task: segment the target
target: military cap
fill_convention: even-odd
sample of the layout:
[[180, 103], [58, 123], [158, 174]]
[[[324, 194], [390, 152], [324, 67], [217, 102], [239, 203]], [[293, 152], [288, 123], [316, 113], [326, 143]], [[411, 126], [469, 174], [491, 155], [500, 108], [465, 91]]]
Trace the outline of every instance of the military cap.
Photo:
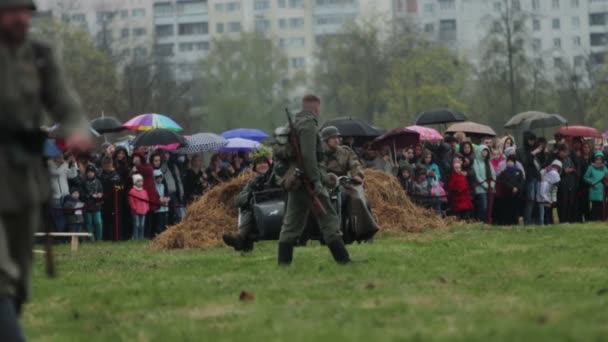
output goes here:
[[337, 127], [333, 126], [328, 126], [324, 128], [323, 128], [321, 132], [322, 140], [325, 141], [332, 137], [340, 136], [340, 133]]

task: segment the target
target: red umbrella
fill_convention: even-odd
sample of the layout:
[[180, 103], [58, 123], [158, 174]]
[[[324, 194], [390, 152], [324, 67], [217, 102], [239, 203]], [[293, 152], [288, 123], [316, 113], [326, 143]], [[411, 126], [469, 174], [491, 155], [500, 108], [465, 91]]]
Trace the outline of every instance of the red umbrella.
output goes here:
[[566, 126], [561, 128], [557, 131], [565, 136], [572, 137], [586, 137], [601, 138], [602, 136], [601, 132], [593, 127], [581, 126]]

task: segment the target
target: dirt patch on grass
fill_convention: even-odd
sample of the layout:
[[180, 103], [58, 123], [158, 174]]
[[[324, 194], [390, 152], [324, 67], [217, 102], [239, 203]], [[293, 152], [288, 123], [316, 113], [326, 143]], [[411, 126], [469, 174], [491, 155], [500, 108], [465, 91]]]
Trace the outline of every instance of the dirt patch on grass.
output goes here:
[[[248, 174], [216, 187], [206, 194], [197, 202], [188, 207], [186, 218], [181, 224], [171, 227], [152, 242], [152, 249], [161, 250], [187, 248], [202, 248], [219, 244], [223, 234], [237, 231], [237, 210], [234, 204], [234, 198], [243, 188], [252, 175]], [[366, 170], [366, 178], [365, 189], [373, 211], [383, 232], [421, 232], [429, 229], [444, 228], [456, 222], [452, 219], [445, 219], [437, 215], [433, 211], [416, 206], [407, 196], [396, 179], [380, 171], [374, 170]]]
[[209, 306], [197, 308], [188, 308], [177, 310], [176, 313], [177, 315], [187, 317], [185, 318], [196, 320], [203, 320], [220, 318], [238, 315], [244, 315], [246, 312], [245, 308], [241, 305], [227, 304], [228, 305]]

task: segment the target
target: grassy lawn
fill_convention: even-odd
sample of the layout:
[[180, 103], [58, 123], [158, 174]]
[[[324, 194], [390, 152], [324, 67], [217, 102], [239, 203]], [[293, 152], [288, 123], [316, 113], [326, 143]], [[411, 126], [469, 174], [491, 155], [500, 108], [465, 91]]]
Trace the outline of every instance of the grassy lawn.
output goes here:
[[[296, 250], [294, 266], [280, 269], [275, 262], [276, 245], [272, 243], [259, 244], [253, 254], [242, 256], [224, 248], [199, 251], [154, 252], [139, 243], [82, 245], [78, 253], [70, 254], [68, 246], [61, 246], [56, 251], [59, 267], [59, 279], [50, 280], [45, 277], [42, 259], [38, 257], [34, 278], [34, 297], [26, 309], [23, 322], [28, 338], [33, 341], [313, 341], [493, 340], [517, 341], [556, 340], [597, 341], [608, 340], [608, 225], [580, 226], [571, 225], [551, 228], [508, 229], [468, 227], [404, 236], [382, 236], [373, 244], [350, 246], [351, 256], [369, 262], [340, 267], [333, 263], [326, 248], [317, 245]], [[241, 289], [255, 294], [254, 301], [239, 301]]]

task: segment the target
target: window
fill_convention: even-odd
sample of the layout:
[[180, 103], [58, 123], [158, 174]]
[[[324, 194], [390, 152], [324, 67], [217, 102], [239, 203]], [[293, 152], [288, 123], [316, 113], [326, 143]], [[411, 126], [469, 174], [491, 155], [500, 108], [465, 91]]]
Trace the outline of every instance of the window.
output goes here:
[[239, 2], [228, 2], [230, 3], [226, 3], [226, 11], [228, 12], [232, 12], [239, 11], [241, 7]]
[[125, 19], [128, 18], [129, 14], [129, 11], [127, 10], [121, 10], [120, 13], [121, 19]]
[[71, 22], [79, 23], [83, 23], [86, 22], [86, 18], [85, 14], [73, 14], [71, 17]]
[[201, 22], [197, 23], [189, 23], [179, 24], [178, 27], [178, 31], [179, 35], [193, 35], [208, 34], [208, 23], [206, 22]]
[[189, 15], [207, 13], [207, 2], [200, 0], [188, 0], [186, 1], [182, 0], [177, 3], [177, 13], [180, 14]]
[[292, 37], [290, 38], [281, 38], [279, 41], [279, 47], [284, 48], [301, 48], [305, 46], [305, 38], [303, 37]]
[[456, 26], [456, 22], [455, 18], [450, 20], [441, 20], [439, 24], [439, 39], [442, 41], [451, 41], [456, 40], [457, 27]]
[[147, 54], [147, 49], [144, 47], [138, 47], [133, 50], [134, 56], [135, 58], [139, 59], [144, 58]]
[[579, 28], [580, 26], [580, 18], [578, 17], [572, 17], [571, 19], [571, 23], [573, 28]]
[[532, 9], [536, 11], [540, 9], [540, 0], [532, 0]]
[[579, 55], [580, 56], [575, 56], [573, 59], [573, 63], [575, 67], [582, 67], [585, 63], [584, 57]]
[[173, 36], [174, 34], [174, 27], [171, 23], [166, 25], [157, 25], [155, 28], [155, 32], [157, 37], [166, 37]]
[[304, 1], [302, 0], [289, 0], [289, 8], [303, 8], [304, 6]]
[[430, 33], [434, 32], [434, 24], [432, 23], [426, 23], [424, 26], [424, 31], [428, 33]]
[[172, 16], [173, 14], [173, 6], [170, 2], [167, 2], [163, 3], [155, 3], [154, 6], [154, 13], [155, 17], [161, 17]]
[[293, 69], [300, 69], [304, 68], [306, 63], [306, 59], [303, 57], [299, 57], [295, 58], [291, 58], [290, 63], [290, 64]]
[[121, 38], [128, 38], [130, 34], [130, 30], [127, 28], [125, 28], [121, 30]]
[[278, 7], [281, 8], [286, 8], [286, 0], [278, 0]]
[[515, 11], [520, 11], [521, 9], [520, 1], [518, 0], [512, 0], [512, 9]]
[[533, 30], [536, 31], [540, 31], [541, 29], [541, 23], [539, 19], [534, 19], [533, 22]]
[[554, 38], [553, 41], [553, 46], [556, 48], [561, 48], [561, 38]]
[[225, 8], [224, 5], [224, 3], [216, 3], [214, 7], [216, 12], [223, 12]]
[[552, 28], [555, 30], [559, 30], [560, 28], [560, 19], [558, 18], [556, 18], [552, 20]]
[[228, 32], [233, 33], [241, 32], [242, 30], [241, 22], [229, 22], [228, 25]]
[[181, 43], [179, 44], [179, 48], [180, 52], [204, 51], [206, 51], [209, 49], [209, 43], [205, 41], [206, 42], [201, 42]]
[[559, 9], [560, 7], [560, 0], [552, 0], [552, 8], [555, 9]]
[[493, 7], [494, 11], [499, 12], [502, 10], [502, 4], [499, 2], [495, 2], [493, 5]]
[[132, 17], [144, 17], [145, 15], [145, 9], [143, 8], [135, 8], [137, 9], [133, 9], [131, 13]]
[[553, 59], [554, 67], [559, 68], [563, 67], [563, 62], [561, 57], [554, 57]]
[[430, 14], [434, 12], [434, 4], [430, 3], [428, 3], [424, 5], [424, 11], [425, 13], [429, 13]]
[[285, 19], [279, 19], [279, 27], [282, 29], [286, 29], [287, 27], [287, 20]]
[[254, 10], [261, 11], [270, 9], [270, 0], [255, 0], [254, 3]]
[[300, 28], [304, 27], [304, 18], [290, 18], [289, 21], [289, 27], [292, 29]]
[[174, 44], [170, 43], [171, 44], [156, 44], [155, 47], [155, 54], [158, 56], [172, 56], [173, 52]]
[[219, 33], [223, 33], [224, 31], [224, 23], [216, 23], [216, 32]]
[[604, 13], [598, 13], [594, 14], [590, 14], [589, 20], [591, 26], [602, 26], [606, 25], [606, 17]]
[[144, 28], [137, 28], [133, 29], [133, 36], [138, 37], [140, 37], [146, 35], [146, 29]]
[[532, 43], [532, 47], [535, 52], [537, 52], [541, 50], [541, 40], [539, 39], [534, 39]]
[[606, 44], [607, 40], [606, 34], [602, 33], [591, 33], [590, 38], [590, 42], [591, 46], [603, 46]]
[[534, 61], [535, 66], [538, 68], [543, 68], [544, 64], [542, 58], [535, 58]]
[[271, 27], [271, 23], [270, 20], [264, 19], [262, 20], [256, 20], [254, 24], [254, 28], [256, 32], [260, 32], [261, 33], [270, 31]]
[[580, 4], [580, 1], [578, 0], [571, 0], [571, 7], [574, 8], [579, 8]]
[[576, 46], [581, 46], [581, 38], [580, 36], [576, 36], [574, 37], [573, 38], [573, 45]]
[[444, 11], [447, 10], [451, 10], [455, 9], [455, 0], [439, 0], [439, 5], [440, 9]]

